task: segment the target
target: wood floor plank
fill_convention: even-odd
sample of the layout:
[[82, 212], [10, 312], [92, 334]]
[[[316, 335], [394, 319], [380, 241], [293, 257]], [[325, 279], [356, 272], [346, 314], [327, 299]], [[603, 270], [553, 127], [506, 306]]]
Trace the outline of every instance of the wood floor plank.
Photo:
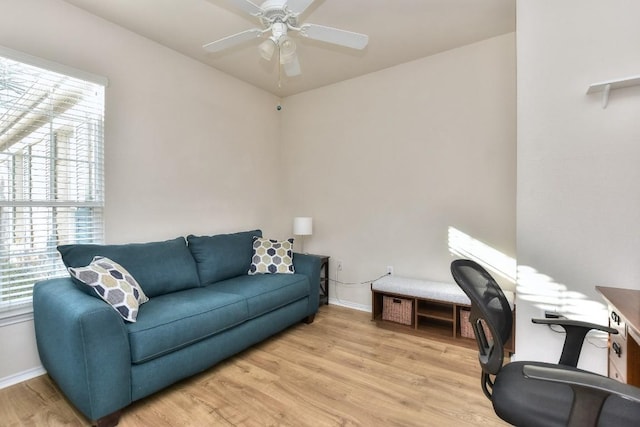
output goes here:
[[[299, 324], [197, 376], [187, 379], [126, 408], [120, 422], [122, 427], [207, 426], [256, 426], [329, 427], [342, 426], [506, 426], [494, 414], [491, 405], [480, 390], [479, 369], [476, 351], [441, 340], [434, 340], [378, 326], [370, 318], [370, 314], [335, 306], [323, 306], [312, 324]], [[69, 403], [46, 375], [0, 390], [1, 426], [80, 426], [89, 424]]]

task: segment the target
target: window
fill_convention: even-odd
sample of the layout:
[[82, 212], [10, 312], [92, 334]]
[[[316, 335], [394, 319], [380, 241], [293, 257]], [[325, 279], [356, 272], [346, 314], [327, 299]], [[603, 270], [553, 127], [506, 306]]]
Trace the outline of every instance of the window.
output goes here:
[[103, 241], [104, 184], [103, 157], [104, 80], [101, 84], [76, 76], [81, 73], [1, 48], [0, 53], [0, 313], [30, 305], [33, 285], [36, 281], [67, 275], [56, 249], [57, 245], [72, 243], [91, 243]]

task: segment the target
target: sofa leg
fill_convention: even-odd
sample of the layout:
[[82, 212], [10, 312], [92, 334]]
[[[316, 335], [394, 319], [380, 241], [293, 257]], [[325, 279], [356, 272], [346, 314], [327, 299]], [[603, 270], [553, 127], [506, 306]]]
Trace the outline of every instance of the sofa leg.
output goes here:
[[315, 318], [315, 314], [313, 314], [308, 316], [304, 319], [304, 323], [306, 324], [312, 324]]
[[117, 411], [111, 414], [105, 416], [95, 421], [94, 424], [97, 427], [113, 427], [117, 425], [118, 425], [120, 417], [122, 413], [122, 409]]

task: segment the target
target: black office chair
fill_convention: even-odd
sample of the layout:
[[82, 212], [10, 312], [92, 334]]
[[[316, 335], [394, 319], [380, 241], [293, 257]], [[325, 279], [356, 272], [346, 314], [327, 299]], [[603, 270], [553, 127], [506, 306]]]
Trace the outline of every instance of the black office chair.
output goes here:
[[[560, 364], [526, 361], [517, 361], [503, 365], [504, 358], [503, 347], [510, 337], [512, 326], [512, 315], [510, 306], [500, 287], [488, 272], [476, 262], [469, 260], [454, 260], [451, 265], [451, 271], [454, 279], [471, 300], [471, 311], [469, 320], [472, 324], [479, 350], [479, 359], [482, 370], [481, 379], [483, 391], [492, 402], [496, 414], [508, 423], [521, 427], [537, 426], [606, 427], [640, 426], [640, 389], [603, 376], [576, 368], [584, 337], [589, 330], [596, 329], [614, 333], [613, 329], [593, 324], [563, 319], [539, 319], [536, 323], [559, 324], [565, 328], [567, 335]], [[491, 333], [486, 335], [483, 324]]]

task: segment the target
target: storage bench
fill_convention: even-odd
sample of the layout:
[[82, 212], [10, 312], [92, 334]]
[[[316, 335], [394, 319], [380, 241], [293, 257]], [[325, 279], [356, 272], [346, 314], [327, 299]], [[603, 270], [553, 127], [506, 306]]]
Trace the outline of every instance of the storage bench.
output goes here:
[[[427, 335], [450, 339], [469, 344], [473, 336], [469, 334], [468, 315], [470, 308], [470, 300], [457, 284], [410, 278], [388, 275], [371, 283], [372, 299], [372, 320], [384, 323], [392, 322], [410, 330], [423, 333]], [[514, 322], [512, 338], [505, 347], [510, 353], [514, 353], [515, 311], [514, 300], [515, 296], [513, 292], [504, 291], [512, 309]]]

